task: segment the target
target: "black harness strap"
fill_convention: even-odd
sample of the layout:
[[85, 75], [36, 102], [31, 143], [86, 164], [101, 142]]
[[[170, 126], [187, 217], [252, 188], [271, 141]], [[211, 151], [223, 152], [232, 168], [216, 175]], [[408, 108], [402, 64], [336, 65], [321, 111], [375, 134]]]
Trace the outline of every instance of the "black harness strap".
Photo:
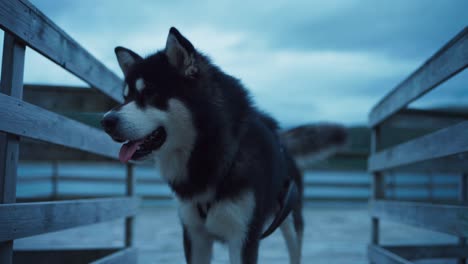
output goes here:
[[[294, 180], [291, 179], [286, 183], [285, 192], [280, 192], [283, 194], [278, 198], [280, 206], [280, 208], [278, 212], [270, 225], [264, 232], [261, 237], [262, 240], [267, 237], [273, 233], [282, 223], [291, 211], [293, 207], [297, 202], [299, 198], [299, 194], [297, 185], [295, 184]], [[206, 219], [209, 210], [211, 206], [210, 202], [204, 203], [206, 204], [197, 203], [197, 209], [199, 214], [202, 219]], [[233, 166], [235, 162], [232, 162], [229, 167], [228, 172], [229, 173]], [[281, 152], [284, 152], [283, 146], [281, 146]]]
[[199, 214], [202, 219], [205, 219], [207, 216], [209, 208], [210, 210], [211, 204], [209, 203], [204, 204], [198, 203], [197, 203], [197, 209]]
[[[294, 181], [290, 180], [285, 193], [279, 200], [280, 208], [278, 212], [268, 228], [262, 233], [261, 240], [267, 237], [270, 235], [280, 226], [291, 211], [294, 205], [298, 201], [299, 197], [299, 193], [297, 189], [296, 183]], [[197, 207], [198, 213], [202, 219], [206, 219], [206, 215], [207, 216], [211, 206], [211, 203], [207, 203], [203, 204], [201, 203], [197, 203]]]
[[[294, 181], [290, 180], [287, 186], [285, 194], [279, 198], [280, 209], [274, 219], [270, 225], [261, 236], [261, 240], [265, 238], [272, 234], [282, 223], [287, 216], [289, 214], [299, 198], [298, 190], [297, 186]], [[202, 219], [206, 219], [209, 210], [211, 206], [211, 203], [207, 203], [203, 204], [201, 203], [197, 203], [197, 209], [199, 214]]]
[[299, 198], [299, 194], [297, 186], [293, 180], [290, 180], [286, 191], [285, 195], [280, 198], [280, 209], [272, 222], [265, 232], [262, 234], [261, 239], [265, 238], [272, 234], [282, 223], [294, 206]]

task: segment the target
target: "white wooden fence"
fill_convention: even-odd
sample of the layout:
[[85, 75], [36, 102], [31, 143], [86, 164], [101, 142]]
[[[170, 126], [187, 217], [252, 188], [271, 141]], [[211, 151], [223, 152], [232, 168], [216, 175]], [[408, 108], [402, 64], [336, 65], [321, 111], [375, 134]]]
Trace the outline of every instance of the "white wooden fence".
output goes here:
[[[26, 102], [22, 100], [24, 62], [26, 45], [84, 81], [116, 102], [123, 101], [118, 91], [121, 86], [121, 80], [71, 38], [35, 7], [25, 0], [0, 0], [0, 28], [5, 31], [1, 79], [0, 110], [0, 264], [19, 263], [136, 263], [137, 257], [136, 251], [132, 246], [133, 217], [136, 213], [139, 201], [134, 195], [134, 179], [131, 166], [127, 166], [126, 189], [126, 196], [111, 198], [25, 203], [15, 203], [16, 193], [18, 157], [20, 152], [19, 141], [25, 138], [47, 142], [115, 159], [119, 146], [100, 130], [83, 124]], [[13, 251], [13, 243], [15, 239], [111, 220], [125, 217], [125, 247], [116, 249], [77, 250], [57, 251]]]
[[[411, 75], [381, 100], [372, 110], [369, 116], [369, 124], [372, 129], [372, 145], [371, 154], [368, 162], [369, 170], [373, 175], [372, 196], [370, 203], [370, 214], [372, 218], [372, 234], [371, 243], [368, 250], [369, 258], [372, 263], [403, 263], [408, 264], [421, 259], [458, 259], [458, 263], [463, 264], [468, 256], [468, 248], [466, 241], [468, 234], [468, 203], [467, 199], [468, 187], [468, 119], [465, 113], [458, 114], [429, 111], [414, 111], [407, 109], [408, 105], [445, 81], [467, 68], [468, 64], [468, 28], [465, 28]], [[385, 178], [390, 172], [407, 170], [425, 172], [444, 172], [457, 173], [459, 178], [459, 203], [445, 204], [425, 202], [416, 202], [394, 201], [385, 196]], [[426, 229], [454, 235], [459, 237], [459, 243], [452, 245], [380, 245], [380, 238], [379, 225], [381, 220], [391, 220]], [[412, 126], [437, 125], [438, 129], [425, 135], [394, 145], [386, 146], [382, 144], [382, 139], [391, 136], [386, 133], [386, 128], [395, 124], [404, 124]]]

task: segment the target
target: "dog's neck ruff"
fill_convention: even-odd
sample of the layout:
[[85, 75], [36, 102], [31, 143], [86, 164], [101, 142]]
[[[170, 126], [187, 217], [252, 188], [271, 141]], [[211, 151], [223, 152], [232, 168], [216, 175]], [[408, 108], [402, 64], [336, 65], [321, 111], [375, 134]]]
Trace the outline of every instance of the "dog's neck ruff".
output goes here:
[[[189, 155], [194, 155], [193, 152], [187, 153], [184, 157], [185, 164], [179, 161], [178, 165], [179, 171], [181, 167], [185, 168], [182, 172], [186, 174], [181, 177], [167, 177], [166, 175], [162, 175], [168, 182], [171, 188], [181, 200], [197, 200], [195, 197], [202, 195], [206, 192], [210, 192], [210, 190], [216, 191], [218, 186], [222, 184], [223, 180], [230, 175], [233, 168], [234, 167], [239, 150], [239, 142], [245, 132], [242, 129], [237, 136], [229, 136], [223, 140], [226, 142], [236, 142], [231, 144], [231, 147], [224, 149], [225, 162], [211, 171], [204, 171], [202, 172], [190, 170], [189, 165], [190, 159]], [[211, 202], [215, 200], [215, 196], [219, 195], [212, 191], [212, 198]], [[196, 177], [200, 174], [205, 177], [201, 179]], [[162, 173], [170, 173], [169, 171], [161, 172]]]

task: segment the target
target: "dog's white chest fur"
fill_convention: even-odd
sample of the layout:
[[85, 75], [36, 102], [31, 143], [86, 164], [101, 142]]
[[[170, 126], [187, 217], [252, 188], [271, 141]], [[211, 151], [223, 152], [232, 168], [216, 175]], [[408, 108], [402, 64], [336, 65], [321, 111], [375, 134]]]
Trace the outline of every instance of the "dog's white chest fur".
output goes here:
[[232, 199], [228, 199], [217, 202], [211, 205], [204, 218], [201, 216], [197, 207], [197, 201], [180, 201], [179, 216], [185, 227], [190, 230], [196, 230], [204, 235], [208, 235], [225, 241], [242, 240], [244, 239], [254, 210], [255, 204], [254, 194], [250, 191], [246, 191]]

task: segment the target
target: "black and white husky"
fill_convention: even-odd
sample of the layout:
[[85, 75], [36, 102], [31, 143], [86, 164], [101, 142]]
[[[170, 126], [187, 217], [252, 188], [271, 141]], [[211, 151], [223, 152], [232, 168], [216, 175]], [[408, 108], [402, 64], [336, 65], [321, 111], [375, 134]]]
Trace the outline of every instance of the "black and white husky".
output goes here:
[[[183, 242], [187, 262], [192, 264], [209, 263], [212, 256], [213, 243], [218, 240], [227, 244], [231, 264], [256, 263], [260, 240], [279, 226], [285, 238], [290, 257], [290, 262], [294, 264], [300, 263], [303, 228], [302, 207], [302, 181], [301, 174], [289, 152], [295, 146], [295, 156], [310, 157], [343, 144], [345, 133], [342, 127], [331, 125], [306, 127], [290, 133], [279, 133], [278, 125], [274, 119], [254, 107], [245, 88], [237, 79], [225, 73], [202, 54], [175, 28], [171, 28], [164, 49], [144, 59], [126, 48], [118, 47], [115, 50], [119, 64], [125, 76], [123, 92], [125, 103], [106, 113], [102, 121], [105, 131], [116, 141], [124, 143], [119, 154], [120, 161], [124, 162], [148, 159], [156, 161], [163, 177], [174, 192], [180, 204], [179, 214], [183, 230]], [[294, 141], [294, 134], [309, 134], [306, 145]]]

